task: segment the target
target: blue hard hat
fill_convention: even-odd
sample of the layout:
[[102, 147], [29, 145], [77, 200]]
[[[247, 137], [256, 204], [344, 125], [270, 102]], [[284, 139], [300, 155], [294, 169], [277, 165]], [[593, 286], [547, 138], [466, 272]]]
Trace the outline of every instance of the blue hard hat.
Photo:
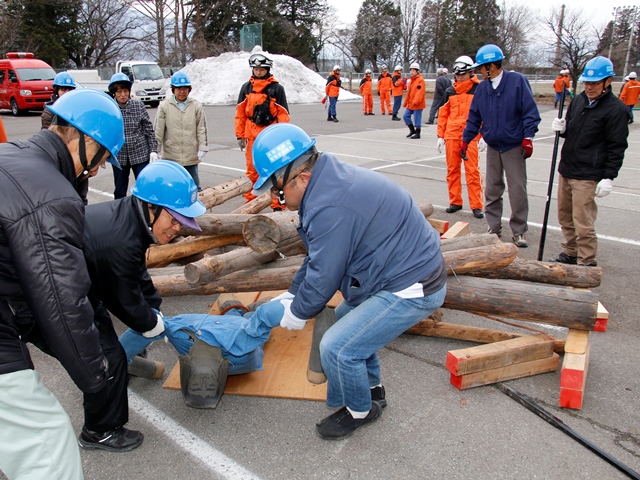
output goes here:
[[266, 128], [256, 137], [252, 149], [252, 155], [254, 166], [259, 176], [254, 186], [254, 190], [258, 189], [275, 173], [283, 167], [293, 162], [315, 145], [316, 140], [311, 138], [299, 127], [290, 123], [277, 123]]
[[186, 169], [175, 162], [167, 160], [158, 160], [146, 166], [137, 177], [135, 185], [131, 189], [131, 193], [138, 198], [149, 203], [167, 208], [189, 218], [200, 216], [206, 211], [206, 207], [198, 198], [198, 189], [193, 179]]
[[477, 51], [475, 59], [475, 63], [470, 68], [476, 68], [481, 65], [497, 62], [502, 60], [505, 58], [503, 53], [501, 49], [496, 45], [492, 44], [488, 44], [483, 46]]
[[56, 87], [55, 86], [75, 89], [77, 86], [74, 79], [71, 74], [65, 71], [66, 72], [61, 72], [57, 74], [54, 78], [52, 86]]
[[133, 83], [130, 79], [125, 73], [120, 72], [115, 74], [111, 77], [110, 82], [108, 86], [108, 91], [114, 94], [116, 90], [116, 84], [120, 83], [124, 83], [130, 91]]
[[588, 61], [582, 74], [578, 80], [584, 82], [597, 82], [606, 78], [614, 76], [614, 70], [612, 62], [607, 58], [602, 56], [598, 56]]
[[171, 78], [171, 86], [174, 87], [186, 87], [191, 86], [191, 84], [188, 77], [185, 72], [179, 71], [175, 73], [174, 73]]
[[124, 130], [124, 124], [121, 110], [115, 101], [105, 93], [98, 90], [85, 88], [74, 90], [60, 97], [54, 104], [45, 106], [54, 114], [107, 149], [111, 154], [107, 161], [121, 169], [117, 156], [125, 141]]

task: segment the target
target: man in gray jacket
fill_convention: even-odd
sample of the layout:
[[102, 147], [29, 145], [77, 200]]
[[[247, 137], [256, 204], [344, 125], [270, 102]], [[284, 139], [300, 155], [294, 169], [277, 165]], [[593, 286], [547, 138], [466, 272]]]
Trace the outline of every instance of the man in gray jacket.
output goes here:
[[437, 77], [435, 83], [435, 89], [434, 96], [431, 107], [429, 117], [426, 124], [433, 124], [438, 113], [439, 108], [444, 104], [445, 92], [452, 84], [451, 80], [447, 77], [448, 69], [444, 68], [437, 68]]
[[339, 289], [345, 300], [336, 310], [337, 321], [325, 333], [320, 344], [322, 368], [328, 380], [327, 405], [341, 409], [317, 424], [317, 433], [321, 438], [334, 440], [348, 437], [358, 428], [376, 420], [387, 402], [380, 377], [380, 367], [376, 352], [416, 323], [428, 316], [443, 303], [446, 292], [446, 273], [438, 234], [428, 223], [407, 191], [377, 172], [343, 163], [330, 154], [316, 152], [315, 143], [300, 127], [289, 124], [275, 124], [262, 131], [253, 145], [254, 164], [260, 176], [255, 185], [256, 195], [268, 191], [290, 210], [298, 210], [300, 220], [299, 233], [308, 253], [291, 286], [280, 326], [289, 329], [302, 329], [308, 319], [316, 316]]

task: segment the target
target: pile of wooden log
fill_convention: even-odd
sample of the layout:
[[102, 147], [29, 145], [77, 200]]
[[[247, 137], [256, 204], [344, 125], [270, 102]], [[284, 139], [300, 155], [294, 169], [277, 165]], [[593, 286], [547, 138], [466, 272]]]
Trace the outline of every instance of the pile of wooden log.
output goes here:
[[[571, 331], [605, 331], [608, 317], [596, 294], [586, 289], [600, 285], [602, 268], [530, 261], [518, 258], [518, 248], [510, 243], [502, 243], [494, 234], [466, 235], [469, 226], [462, 221], [449, 228], [448, 222], [431, 219], [433, 206], [424, 202], [420, 207], [425, 217], [442, 235], [441, 247], [449, 275], [444, 308], [464, 311], [472, 314], [567, 327]], [[162, 296], [195, 295], [282, 290], [288, 289], [304, 258], [305, 250], [296, 230], [298, 221], [297, 212], [259, 213], [271, 204], [268, 192], [228, 214], [207, 213], [197, 219], [203, 231], [183, 230], [181, 241], [163, 246], [153, 246], [149, 250], [147, 263], [156, 288]], [[447, 367], [452, 374], [451, 381], [460, 389], [556, 369], [564, 346], [563, 342], [538, 335], [526, 336], [439, 322], [427, 318], [407, 332], [417, 334], [455, 338], [494, 344], [449, 352]], [[588, 362], [588, 334], [587, 341], [565, 356], [564, 378], [561, 405], [580, 409]], [[251, 187], [247, 179], [238, 179], [202, 191], [200, 198], [209, 209], [247, 191]]]

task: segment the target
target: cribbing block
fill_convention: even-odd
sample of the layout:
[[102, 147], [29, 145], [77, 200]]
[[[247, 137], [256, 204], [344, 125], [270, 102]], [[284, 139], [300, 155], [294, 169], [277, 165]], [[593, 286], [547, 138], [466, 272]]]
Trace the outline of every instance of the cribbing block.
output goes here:
[[444, 240], [457, 237], [465, 236], [469, 234], [469, 222], [459, 222], [461, 221], [455, 223], [452, 227], [447, 229], [444, 233], [441, 234], [441, 240]]
[[565, 353], [560, 376], [560, 394], [559, 405], [565, 408], [580, 409], [582, 406], [589, 364], [590, 354], [590, 344], [588, 341], [585, 346], [584, 353]]
[[427, 220], [437, 232], [441, 235], [445, 233], [449, 228], [449, 222], [447, 221], [439, 220], [437, 219], [427, 218]]
[[609, 317], [609, 313], [605, 307], [598, 301], [598, 305], [596, 313], [596, 323], [594, 327], [594, 331], [602, 332], [606, 332]]

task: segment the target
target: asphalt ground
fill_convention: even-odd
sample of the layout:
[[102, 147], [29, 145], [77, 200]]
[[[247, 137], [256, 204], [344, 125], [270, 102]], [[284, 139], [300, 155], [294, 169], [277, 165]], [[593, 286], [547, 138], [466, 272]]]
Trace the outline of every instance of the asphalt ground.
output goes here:
[[[159, 341], [150, 347], [150, 358], [165, 362], [167, 372], [161, 381], [132, 378], [129, 386], [130, 416], [128, 427], [145, 432], [143, 446], [127, 454], [81, 451], [86, 479], [347, 479], [617, 479], [626, 475], [492, 386], [460, 391], [451, 385], [444, 364], [447, 350], [469, 347], [470, 343], [446, 339], [403, 335], [379, 352], [389, 405], [378, 421], [343, 441], [327, 442], [315, 435], [315, 423], [332, 412], [323, 403], [225, 395], [216, 410], [197, 410], [185, 406], [179, 392], [162, 389], [161, 385], [178, 358], [172, 347]], [[629, 149], [612, 194], [598, 201], [599, 262], [604, 271], [602, 285], [595, 290], [610, 314], [607, 333], [592, 333], [591, 361], [582, 410], [559, 409], [559, 371], [511, 381], [505, 384], [528, 396], [582, 436], [635, 471], [640, 472], [640, 379], [637, 269], [640, 249], [640, 136], [637, 124], [630, 125]], [[317, 140], [318, 149], [332, 152], [344, 161], [379, 171], [403, 186], [417, 199], [435, 204], [434, 218], [469, 222], [472, 232], [483, 233], [487, 224], [473, 217], [465, 200], [465, 210], [449, 215], [443, 209], [448, 205], [445, 156], [436, 151], [436, 126], [422, 126], [422, 139], [410, 140], [403, 122], [391, 122], [389, 116], [381, 116], [375, 99], [375, 116], [362, 116], [360, 102], [338, 103], [339, 123], [327, 122], [325, 108], [319, 104], [291, 105], [291, 118]], [[244, 153], [238, 150], [233, 131], [233, 106], [206, 107], [211, 150], [199, 168], [203, 186], [214, 185], [244, 175]], [[542, 120], [528, 168], [530, 247], [519, 251], [522, 258], [536, 259], [547, 191], [554, 139], [550, 126], [555, 110], [541, 105]], [[83, 423], [82, 396], [57, 361], [32, 348], [34, 361], [45, 382], [67, 409], [77, 433]], [[166, 298], [162, 306], [166, 315], [207, 312], [215, 296]], [[10, 139], [24, 139], [39, 130], [39, 113], [14, 118], [7, 111], [0, 113]], [[512, 331], [521, 330], [462, 312], [444, 310], [444, 321]], [[109, 166], [91, 181], [90, 202], [107, 201], [114, 188]], [[552, 200], [544, 258], [550, 258], [560, 251], [561, 236]], [[228, 212], [242, 203], [241, 197], [215, 208], [215, 212]], [[559, 338], [566, 337], [566, 329], [532, 325]], [[508, 226], [509, 207], [506, 194], [503, 242], [510, 238]], [[124, 329], [115, 319], [116, 329]], [[484, 172], [484, 153], [480, 163]]]

